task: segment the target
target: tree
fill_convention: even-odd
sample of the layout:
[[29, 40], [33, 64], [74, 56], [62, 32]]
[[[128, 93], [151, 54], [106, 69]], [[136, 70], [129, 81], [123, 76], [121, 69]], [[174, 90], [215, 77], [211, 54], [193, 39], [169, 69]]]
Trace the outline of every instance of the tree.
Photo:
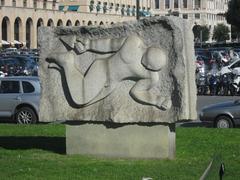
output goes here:
[[223, 24], [216, 24], [218, 25], [214, 27], [213, 34], [213, 39], [217, 41], [218, 42], [225, 42], [225, 41], [230, 39], [229, 34], [230, 30], [229, 30], [228, 26], [227, 26]]
[[226, 14], [226, 18], [228, 23], [237, 27], [240, 28], [240, 0], [230, 0], [228, 6], [228, 10]]
[[200, 42], [200, 41], [204, 42], [208, 40], [209, 38], [210, 31], [208, 27], [205, 25], [203, 26], [197, 25], [196, 24], [193, 28], [194, 38], [195, 42]]
[[231, 38], [232, 40], [236, 40], [238, 43], [240, 39], [240, 26], [239, 28], [235, 26], [232, 26], [231, 29]]

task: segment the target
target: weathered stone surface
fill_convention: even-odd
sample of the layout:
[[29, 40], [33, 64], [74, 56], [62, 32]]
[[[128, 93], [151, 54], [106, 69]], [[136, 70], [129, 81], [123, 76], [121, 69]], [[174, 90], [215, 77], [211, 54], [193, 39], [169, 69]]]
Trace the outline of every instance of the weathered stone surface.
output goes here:
[[66, 130], [66, 150], [67, 154], [71, 154], [94, 155], [108, 157], [115, 157], [138, 158], [161, 158], [175, 159], [175, 123], [166, 125], [155, 124], [154, 126], [140, 125], [133, 124], [116, 128], [113, 124], [104, 125], [102, 124], [87, 124], [75, 125], [76, 126], [67, 125]]
[[139, 21], [126, 22], [107, 27], [77, 27], [65, 28], [61, 27], [53, 28], [42, 28], [39, 33], [39, 42], [41, 54], [40, 59], [40, 77], [42, 89], [42, 93], [40, 107], [40, 121], [48, 122], [58, 120], [104, 121], [123, 123], [154, 122], [163, 122], [172, 123], [184, 119], [196, 119], [196, 96], [194, 72], [193, 52], [193, 36], [191, 30], [186, 21], [178, 18], [162, 17], [153, 17], [155, 18], [143, 19]]

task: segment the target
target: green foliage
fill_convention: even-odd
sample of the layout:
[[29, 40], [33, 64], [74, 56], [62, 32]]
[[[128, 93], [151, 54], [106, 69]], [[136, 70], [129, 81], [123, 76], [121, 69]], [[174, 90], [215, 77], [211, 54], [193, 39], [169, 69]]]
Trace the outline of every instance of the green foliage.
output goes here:
[[[176, 128], [176, 158], [173, 160], [159, 160], [157, 159], [145, 160], [114, 158], [103, 158], [90, 156], [76, 155], [64, 155], [59, 149], [65, 147], [65, 129], [64, 125], [35, 125], [31, 126], [23, 125], [12, 125], [0, 124], [0, 161], [1, 179], [73, 179], [104, 180], [108, 179], [125, 180], [141, 179], [144, 177], [150, 177], [154, 179], [185, 179], [192, 180], [199, 179], [207, 167], [209, 163], [216, 154], [220, 154], [224, 163], [226, 168], [224, 180], [234, 180], [239, 179], [240, 175], [239, 167], [240, 161], [240, 145], [239, 141], [240, 133], [239, 129], [223, 129], [201, 128]], [[64, 141], [59, 142], [58, 138]]]
[[232, 26], [231, 29], [231, 37], [233, 40], [236, 39], [239, 41], [240, 39], [240, 26], [239, 28], [235, 26]]
[[210, 31], [209, 29], [206, 25], [202, 26], [199, 25], [195, 25], [193, 29], [194, 37], [195, 42], [201, 42], [201, 39], [203, 43], [204, 42], [208, 40], [209, 38]]
[[230, 0], [228, 6], [228, 10], [226, 14], [226, 18], [228, 23], [240, 28], [240, 0]]
[[214, 27], [213, 34], [213, 39], [217, 41], [218, 42], [225, 42], [225, 41], [230, 39], [229, 34], [230, 30], [229, 30], [228, 26], [227, 26], [223, 24], [216, 24], [218, 25]]

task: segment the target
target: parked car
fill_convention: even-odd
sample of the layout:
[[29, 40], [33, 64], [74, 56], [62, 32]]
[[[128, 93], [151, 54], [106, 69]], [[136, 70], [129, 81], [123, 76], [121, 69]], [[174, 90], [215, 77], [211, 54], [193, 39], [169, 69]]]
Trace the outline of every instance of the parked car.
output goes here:
[[234, 61], [228, 65], [223, 67], [222, 68], [220, 71], [220, 73], [221, 75], [232, 72], [233, 70], [237, 68], [238, 69], [240, 69], [240, 60], [235, 60], [237, 61]]
[[240, 100], [235, 100], [237, 101], [232, 101], [220, 103], [215, 104], [204, 107], [201, 111], [199, 116], [200, 120], [204, 122], [211, 123], [214, 127], [221, 128], [231, 128], [240, 125]]
[[10, 117], [18, 123], [25, 124], [33, 124], [37, 122], [38, 120], [38, 115], [40, 95], [40, 85], [38, 77], [18, 76], [16, 77], [8, 77], [0, 78], [0, 117]]

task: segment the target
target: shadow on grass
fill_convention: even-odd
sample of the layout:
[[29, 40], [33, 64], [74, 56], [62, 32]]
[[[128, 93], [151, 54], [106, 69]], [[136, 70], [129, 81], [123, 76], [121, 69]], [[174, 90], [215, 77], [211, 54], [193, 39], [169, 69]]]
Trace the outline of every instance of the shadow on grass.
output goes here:
[[194, 122], [191, 122], [177, 123], [177, 126], [180, 127], [201, 127], [212, 128], [213, 126], [214, 125], [207, 123], [203, 122], [199, 122], [198, 121]]
[[20, 150], [35, 149], [39, 149], [49, 151], [53, 151], [51, 152], [62, 154], [66, 154], [66, 144], [65, 137], [32, 137], [24, 136], [20, 137], [12, 136], [3, 136], [1, 137], [0, 138], [0, 147], [7, 149], [14, 150]]

